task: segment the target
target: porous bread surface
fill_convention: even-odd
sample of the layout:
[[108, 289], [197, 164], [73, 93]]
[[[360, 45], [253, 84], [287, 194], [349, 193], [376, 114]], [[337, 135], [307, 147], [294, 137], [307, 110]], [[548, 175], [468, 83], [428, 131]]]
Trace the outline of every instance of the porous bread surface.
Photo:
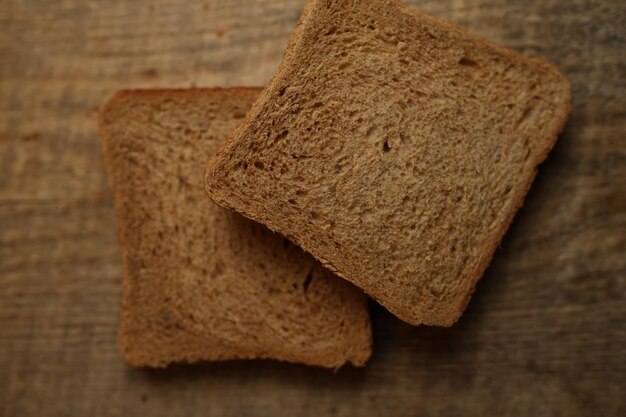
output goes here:
[[327, 271], [308, 254], [263, 226], [213, 204], [204, 193], [202, 177], [206, 160], [238, 125], [261, 89], [218, 89], [124, 91], [114, 96], [101, 111], [100, 123], [106, 164], [115, 199], [124, 264], [122, 313], [119, 337], [124, 358], [132, 365], [158, 367], [171, 363], [249, 358], [270, 358], [335, 368], [349, 361], [362, 366], [371, 354], [371, 333], [365, 297], [361, 291]]
[[204, 181], [209, 195], [216, 203], [236, 210], [289, 237], [339, 275], [356, 284], [400, 318], [412, 324], [451, 325], [460, 317], [475, 287], [530, 186], [538, 164], [548, 155], [570, 112], [569, 82], [547, 62], [528, 58], [472, 34], [463, 29], [404, 7], [399, 1], [310, 0], [305, 8], [279, 69], [241, 126], [208, 164]]

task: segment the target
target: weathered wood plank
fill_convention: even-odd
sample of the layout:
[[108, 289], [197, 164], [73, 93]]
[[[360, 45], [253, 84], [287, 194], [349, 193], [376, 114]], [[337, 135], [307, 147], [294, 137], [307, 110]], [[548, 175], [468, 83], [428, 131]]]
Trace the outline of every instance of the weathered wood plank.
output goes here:
[[8, 416], [123, 415], [143, 413], [147, 415], [409, 415], [626, 416], [626, 353], [626, 161], [626, 3], [618, 0], [513, 0], [416, 0], [407, 2], [523, 52], [541, 54], [557, 65], [573, 83], [573, 113], [567, 129], [541, 170], [536, 182], [462, 320], [451, 329], [414, 328], [400, 322], [376, 305], [372, 308], [375, 336], [375, 356], [365, 369], [345, 368], [335, 373], [302, 366], [260, 361], [181, 367], [156, 372], [131, 370], [122, 362], [116, 347], [121, 271], [113, 211], [101, 160], [94, 116], [103, 100], [118, 88], [145, 87], [263, 85], [274, 73], [304, 0], [107, 2], [99, 1], [27, 2], [8, 0], [0, 3], [0, 330], [0, 414]]

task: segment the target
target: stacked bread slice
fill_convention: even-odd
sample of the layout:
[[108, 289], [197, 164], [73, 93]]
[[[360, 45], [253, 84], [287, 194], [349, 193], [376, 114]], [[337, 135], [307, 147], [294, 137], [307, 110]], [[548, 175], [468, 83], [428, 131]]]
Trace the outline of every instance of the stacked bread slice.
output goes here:
[[[105, 147], [119, 214], [126, 269], [122, 330], [123, 348], [137, 364], [160, 365], [170, 361], [248, 357], [270, 357], [320, 365], [363, 364], [370, 354], [370, 330], [362, 296], [351, 282], [403, 320], [413, 324], [452, 325], [460, 316], [531, 184], [539, 163], [545, 159], [570, 113], [569, 82], [547, 62], [520, 55], [461, 29], [403, 6], [398, 0], [310, 0], [293, 34], [278, 73], [261, 93], [248, 91], [236, 111], [215, 109], [221, 105], [207, 97], [220, 91], [226, 104], [244, 90], [202, 90], [169, 98], [150, 92], [129, 105], [135, 92], [115, 97], [102, 115]], [[209, 159], [203, 182], [212, 201], [269, 227], [303, 248], [339, 277], [324, 271], [312, 260], [258, 226], [212, 206], [195, 193], [204, 168], [196, 165], [202, 158]], [[245, 248], [226, 250], [221, 239], [234, 233]], [[144, 347], [158, 341], [164, 348], [147, 352]], [[190, 106], [186, 96], [201, 97]], [[181, 331], [186, 339], [176, 350]], [[315, 309], [314, 321], [305, 319]]]
[[565, 122], [570, 105], [568, 81], [550, 65], [538, 59], [530, 59], [478, 37], [462, 29], [404, 7], [397, 1], [310, 0], [290, 43], [279, 70], [236, 132], [209, 162], [205, 177], [207, 192], [216, 203], [235, 210], [290, 238], [343, 278], [354, 283], [402, 319], [412, 324], [451, 325], [457, 320], [532, 182], [538, 164], [547, 156]]
[[365, 296], [349, 283], [336, 277], [299, 248], [260, 225], [213, 204], [204, 193], [202, 174], [206, 161], [234, 130], [259, 94], [261, 89], [213, 89], [124, 91], [115, 95], [102, 109], [100, 120], [104, 154], [115, 201], [124, 263], [124, 272], [120, 343], [125, 358], [131, 365], [158, 367], [171, 363], [253, 358], [270, 358], [335, 368], [347, 362], [362, 366], [371, 354], [371, 334]]

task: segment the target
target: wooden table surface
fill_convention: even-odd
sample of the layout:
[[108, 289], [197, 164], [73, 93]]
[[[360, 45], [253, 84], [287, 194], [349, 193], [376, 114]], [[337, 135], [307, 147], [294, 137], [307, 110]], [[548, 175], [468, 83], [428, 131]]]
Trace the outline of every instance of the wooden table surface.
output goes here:
[[121, 267], [113, 208], [103, 169], [94, 115], [105, 98], [119, 88], [144, 87], [264, 85], [274, 72], [305, 0], [105, 1], [33, 1], [3, 0], [0, 4], [0, 409], [2, 416], [204, 416], [283, 415], [287, 416], [364, 415], [475, 416], [626, 416], [626, 2], [622, 0], [429, 0], [409, 2], [429, 13], [460, 24], [509, 47], [548, 58], [570, 78], [573, 91], [573, 113], [565, 131], [548, 160], [542, 165], [534, 186], [460, 322], [450, 329], [410, 327], [372, 303], [374, 354], [367, 368], [333, 371], [270, 361], [231, 362], [153, 371], [132, 370], [122, 362], [116, 343], [120, 295]]

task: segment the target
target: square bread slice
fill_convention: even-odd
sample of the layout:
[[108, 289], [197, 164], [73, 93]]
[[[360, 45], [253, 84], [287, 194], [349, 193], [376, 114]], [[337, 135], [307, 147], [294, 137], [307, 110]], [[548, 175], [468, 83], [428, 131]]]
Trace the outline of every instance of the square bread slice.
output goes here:
[[371, 333], [365, 295], [351, 284], [331, 274], [308, 254], [263, 226], [213, 204], [205, 195], [202, 178], [206, 160], [240, 123], [261, 90], [252, 88], [124, 91], [115, 95], [101, 111], [100, 124], [105, 160], [114, 196], [124, 263], [123, 296], [120, 336], [121, 349], [126, 360], [133, 366], [161, 367], [170, 363], [253, 358], [268, 358], [336, 368], [347, 362], [362, 366], [371, 355]]
[[305, 8], [279, 69], [243, 123], [209, 163], [204, 177], [208, 195], [218, 204], [235, 210], [290, 238], [339, 275], [360, 287], [401, 319], [413, 324], [452, 325], [462, 314], [476, 285], [530, 186], [539, 163], [545, 159], [565, 123], [570, 110], [569, 82], [554, 68], [544, 61], [529, 58], [494, 44], [463, 29], [404, 7], [399, 1], [310, 0]]

